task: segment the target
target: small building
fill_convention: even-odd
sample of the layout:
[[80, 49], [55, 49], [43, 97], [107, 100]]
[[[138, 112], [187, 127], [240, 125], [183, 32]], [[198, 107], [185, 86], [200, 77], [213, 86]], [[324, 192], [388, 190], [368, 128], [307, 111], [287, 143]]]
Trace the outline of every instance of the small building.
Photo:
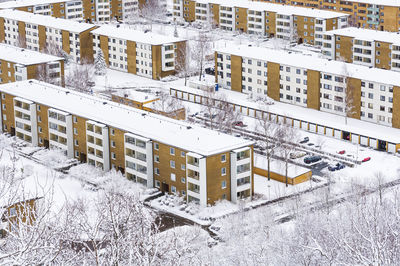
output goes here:
[[54, 56], [33, 51], [5, 44], [0, 44], [0, 84], [30, 79], [36, 79], [45, 80], [54, 84], [64, 85], [64, 58]]
[[[289, 163], [288, 162], [287, 174], [288, 180], [288, 184], [293, 185], [309, 181], [312, 176], [312, 171], [304, 167]], [[286, 167], [285, 162], [273, 159], [271, 159], [270, 164], [270, 178], [279, 182], [286, 183]], [[264, 177], [268, 179], [268, 162], [265, 156], [256, 155], [254, 161], [254, 173]]]

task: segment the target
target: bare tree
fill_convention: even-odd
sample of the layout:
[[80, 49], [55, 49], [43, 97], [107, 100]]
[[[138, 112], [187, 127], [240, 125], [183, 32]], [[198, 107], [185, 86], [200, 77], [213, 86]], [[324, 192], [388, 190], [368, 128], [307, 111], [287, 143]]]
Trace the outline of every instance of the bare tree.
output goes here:
[[217, 106], [218, 111], [215, 118], [216, 125], [218, 130], [223, 131], [227, 133], [232, 133], [232, 128], [233, 130], [234, 123], [242, 120], [242, 113], [233, 107], [233, 105], [228, 102], [225, 95], [221, 95], [223, 96], [219, 97], [219, 102]]
[[15, 46], [22, 48], [26, 48], [26, 38], [24, 34], [23, 36], [20, 32], [17, 37], [16, 43]]
[[185, 44], [187, 45], [179, 45], [178, 49], [177, 50], [177, 54], [176, 59], [175, 66], [178, 76], [182, 77], [183, 75], [184, 79], [184, 84], [186, 87], [188, 77], [189, 77], [192, 70], [190, 62], [190, 55], [191, 57], [190, 49], [188, 45], [188, 43]]
[[153, 21], [158, 20], [165, 20], [166, 14], [166, 8], [165, 4], [161, 1], [157, 0], [146, 0], [144, 4], [139, 6], [140, 12], [140, 16], [146, 20], [148, 25], [150, 26], [149, 30], [152, 31], [152, 29]]
[[347, 126], [348, 117], [352, 117], [356, 113], [354, 99], [354, 94], [356, 89], [352, 83], [350, 78], [351, 74], [349, 71], [345, 62], [345, 58], [341, 57], [337, 60], [342, 61], [343, 61], [342, 71], [343, 75], [342, 80], [343, 84], [344, 96], [342, 100], [343, 104], [343, 110], [345, 118], [345, 123]]
[[204, 116], [209, 120], [205, 123], [207, 124], [209, 128], [214, 129], [215, 127], [216, 118], [219, 112], [218, 105], [219, 105], [221, 100], [225, 100], [223, 99], [225, 98], [215, 92], [214, 88], [209, 88], [205, 90], [204, 89], [202, 100], [202, 110], [205, 114]]
[[181, 101], [181, 100], [178, 99], [169, 95], [169, 94], [164, 92], [160, 92], [158, 95], [159, 100], [152, 102], [151, 107], [152, 108], [154, 113], [165, 115], [169, 117], [174, 118], [178, 117], [180, 112], [185, 108]]
[[66, 77], [66, 86], [79, 91], [86, 91], [86, 92], [90, 90], [90, 85], [93, 81], [94, 77], [94, 69], [93, 64], [85, 63], [81, 63], [83, 64], [74, 64], [71, 68], [69, 72]]
[[270, 180], [270, 163], [271, 159], [274, 155], [276, 150], [277, 150], [280, 143], [282, 133], [282, 128], [280, 124], [274, 123], [266, 117], [257, 117], [256, 127], [255, 130], [263, 135], [262, 140], [259, 141], [260, 145], [264, 148], [266, 153], [267, 163], [268, 180]]
[[204, 67], [207, 60], [207, 53], [209, 53], [211, 44], [211, 37], [209, 36], [204, 32], [199, 32], [199, 34], [195, 40], [195, 43], [191, 50], [192, 59], [193, 59], [196, 64], [197, 67], [196, 67], [199, 73], [199, 81], [200, 81], [203, 74]]
[[287, 187], [288, 185], [288, 170], [289, 164], [290, 154], [296, 150], [294, 146], [290, 143], [297, 142], [298, 138], [298, 133], [297, 129], [296, 129], [291, 126], [286, 124], [281, 126], [281, 131], [279, 135], [280, 150], [280, 154], [284, 161], [285, 167], [285, 183]]
[[54, 73], [49, 70], [47, 65], [45, 64], [40, 64], [37, 68], [36, 74], [36, 78], [37, 80], [52, 84], [57, 85], [61, 85], [62, 80], [61, 73], [56, 72]]

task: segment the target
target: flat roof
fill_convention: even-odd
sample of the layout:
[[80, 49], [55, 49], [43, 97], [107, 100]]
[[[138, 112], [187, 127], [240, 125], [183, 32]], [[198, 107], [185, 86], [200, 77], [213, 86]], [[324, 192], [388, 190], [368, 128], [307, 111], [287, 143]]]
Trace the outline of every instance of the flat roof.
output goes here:
[[77, 33], [83, 32], [95, 27], [95, 25], [76, 21], [58, 18], [37, 14], [17, 10], [5, 9], [0, 11], [0, 17], [7, 19], [13, 20], [20, 21], [31, 24], [42, 25], [47, 27], [59, 29]]
[[64, 60], [64, 58], [54, 56], [18, 47], [5, 44], [0, 44], [0, 59], [5, 61], [12, 62], [25, 65], [31, 65], [51, 62], [55, 61]]
[[399, 43], [400, 45], [400, 33], [398, 32], [393, 32], [381, 31], [369, 29], [360, 28], [352, 27], [347, 27], [349, 28], [345, 28], [333, 30], [325, 32], [325, 34], [333, 35], [338, 35], [350, 37], [353, 37], [357, 39], [363, 40], [374, 41], [378, 41], [390, 43]]
[[[311, 172], [311, 170], [306, 168], [289, 162], [288, 165], [288, 177], [291, 178], [295, 178], [301, 175]], [[270, 161], [270, 171], [285, 177], [286, 167], [285, 162], [272, 159]], [[267, 157], [255, 153], [254, 158], [254, 167], [260, 168], [264, 170], [268, 170], [267, 159]]]
[[56, 3], [68, 2], [72, 2], [81, 1], [79, 0], [10, 0], [12, 1], [1, 2], [0, 5], [0, 9], [17, 8], [21, 7], [34, 6], [51, 4]]
[[[248, 94], [240, 92], [225, 89], [221, 89], [217, 94], [225, 94], [228, 100], [228, 102], [257, 110], [261, 110], [282, 116], [297, 120], [305, 121], [323, 126], [329, 128], [351, 132], [353, 134], [365, 136], [390, 142], [396, 144], [400, 144], [400, 129], [365, 121], [359, 119], [347, 118], [348, 122], [346, 126], [345, 121], [345, 117], [343, 116], [327, 112], [304, 107], [282, 102], [276, 101], [271, 105], [260, 105], [260, 103], [248, 99]], [[191, 93], [199, 95], [203, 95], [204, 91], [198, 89], [182, 86], [170, 89], [180, 90], [187, 93]]]
[[322, 10], [317, 9], [286, 5], [270, 3], [262, 2], [257, 2], [245, 0], [234, 0], [236, 1], [228, 0], [196, 0], [196, 2], [206, 4], [210, 3], [213, 4], [217, 4], [222, 6], [237, 7], [246, 8], [251, 10], [260, 11], [264, 11], [275, 12], [281, 14], [302, 16], [327, 19], [332, 18], [343, 17], [350, 16], [346, 14], [338, 12]]
[[180, 42], [186, 40], [170, 36], [162, 35], [151, 32], [145, 32], [129, 28], [129, 26], [118, 25], [120, 27], [109, 25], [103, 25], [98, 28], [92, 31], [93, 34], [101, 35], [119, 39], [127, 40], [136, 42], [149, 44], [154, 45], [160, 45], [170, 43]]
[[231, 46], [214, 50], [219, 53], [230, 54], [252, 59], [278, 63], [284, 65], [324, 72], [341, 76], [345, 76], [345, 73], [351, 77], [363, 80], [381, 83], [383, 84], [400, 86], [400, 72], [376, 68], [370, 68], [365, 66], [327, 59], [320, 58], [309, 55], [300, 54], [271, 49], [269, 48], [249, 46], [241, 45], [243, 46]]
[[144, 103], [144, 102], [153, 101], [159, 99], [159, 97], [155, 95], [139, 91], [137, 91], [133, 89], [128, 89], [124, 90], [119, 90], [115, 92], [112, 93], [112, 95], [116, 95], [117, 96], [122, 97], [139, 102]]
[[378, 0], [380, 1], [372, 0], [346, 0], [349, 2], [359, 3], [363, 3], [367, 4], [383, 6], [383, 5], [388, 6], [400, 7], [400, 2], [397, 0]]
[[34, 102], [67, 112], [78, 115], [87, 119], [95, 121], [147, 138], [157, 141], [205, 156], [213, 155], [254, 144], [254, 142], [215, 131], [181, 121], [176, 120], [103, 99], [93, 96], [35, 80], [28, 80], [0, 85], [0, 91], [19, 97], [28, 99]]

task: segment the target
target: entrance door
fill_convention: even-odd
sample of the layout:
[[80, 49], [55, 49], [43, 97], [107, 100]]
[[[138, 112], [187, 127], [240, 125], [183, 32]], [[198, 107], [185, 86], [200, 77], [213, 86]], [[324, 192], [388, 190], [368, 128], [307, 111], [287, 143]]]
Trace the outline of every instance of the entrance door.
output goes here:
[[342, 131], [342, 139], [347, 140], [351, 141], [350, 140], [350, 133], [346, 131]]
[[162, 185], [162, 192], [167, 193], [169, 193], [169, 185], [168, 184], [163, 182]]
[[11, 132], [11, 136], [15, 136], [16, 132], [15, 133], [15, 128], [13, 127], [10, 128], [11, 130], [10, 134]]
[[49, 149], [49, 140], [45, 139], [44, 138], [44, 142], [42, 143], [44, 143], [44, 147], [47, 149]]
[[86, 156], [87, 155], [81, 152], [80, 155], [79, 159], [80, 157], [80, 162], [85, 163], [86, 163], [87, 159]]
[[386, 141], [378, 140], [378, 150], [382, 151], [386, 151], [387, 142]]

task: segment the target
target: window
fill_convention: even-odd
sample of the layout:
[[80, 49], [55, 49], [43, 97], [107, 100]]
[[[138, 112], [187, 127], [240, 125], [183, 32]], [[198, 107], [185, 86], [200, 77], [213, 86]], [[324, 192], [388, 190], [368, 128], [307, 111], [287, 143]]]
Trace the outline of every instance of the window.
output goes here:
[[222, 189], [225, 189], [226, 187], [226, 181], [222, 181], [221, 186]]
[[73, 118], [73, 122], [76, 123], [77, 123], [77, 117], [74, 116]]
[[368, 93], [368, 97], [369, 99], [373, 99], [373, 93]]
[[171, 186], [171, 191], [172, 193], [176, 193], [176, 187], [175, 186]]
[[221, 157], [221, 162], [226, 162], [226, 156], [224, 153]]
[[171, 168], [175, 168], [175, 161], [171, 160], [170, 161], [170, 166]]
[[185, 164], [181, 164], [181, 170], [186, 170]]
[[41, 106], [39, 105], [37, 105], [37, 111], [40, 111], [41, 110]]
[[42, 129], [39, 125], [38, 129], [39, 133], [42, 133]]
[[181, 151], [181, 157], [185, 157], [185, 152]]
[[111, 152], [111, 157], [114, 161], [116, 158], [116, 154], [113, 152]]
[[155, 168], [154, 170], [156, 175], [160, 175], [160, 171], [159, 168]]
[[174, 148], [170, 148], [170, 155], [175, 155], [175, 149]]
[[158, 143], [154, 143], [154, 148], [155, 150], [159, 150], [159, 144]]
[[115, 130], [113, 129], [111, 129], [111, 135], [115, 136], [113, 135], [115, 135]]
[[181, 179], [181, 183], [186, 183], [186, 181], [185, 177], [182, 177]]
[[157, 163], [159, 163], [159, 156], [158, 155], [154, 155], [154, 161]]
[[380, 96], [380, 101], [385, 101], [385, 96], [380, 95], [382, 96]]
[[162, 183], [158, 180], [155, 181], [155, 186], [156, 188], [160, 188], [161, 184]]
[[171, 181], [176, 181], [176, 175], [173, 173], [170, 174]]
[[74, 145], [77, 146], [79, 146], [79, 143], [77, 139], [74, 140]]
[[74, 128], [73, 131], [76, 136], [78, 133], [77, 128]]
[[224, 167], [222, 168], [221, 169], [221, 174], [222, 176], [226, 175], [226, 168]]
[[116, 144], [114, 140], [112, 140], [111, 143], [111, 147], [115, 148], [116, 146]]

